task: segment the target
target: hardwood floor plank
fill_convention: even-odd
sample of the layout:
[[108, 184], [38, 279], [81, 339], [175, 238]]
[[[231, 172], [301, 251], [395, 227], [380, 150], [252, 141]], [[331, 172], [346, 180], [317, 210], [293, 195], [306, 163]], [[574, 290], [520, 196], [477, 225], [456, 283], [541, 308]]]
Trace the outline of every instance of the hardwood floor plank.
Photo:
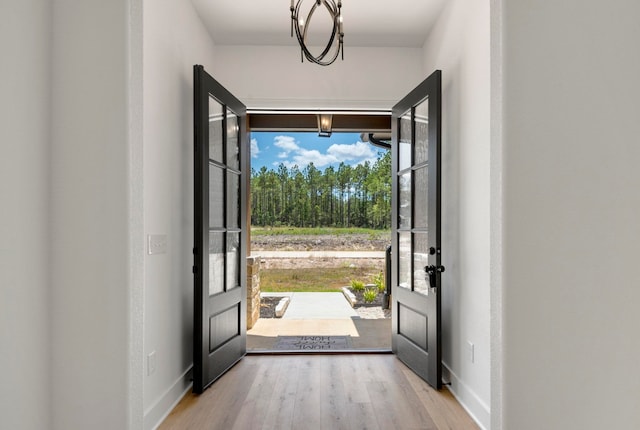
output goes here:
[[[412, 390], [408, 390], [400, 384], [393, 382], [382, 382], [378, 383], [372, 383], [367, 386], [374, 406], [380, 427], [385, 428], [419, 429], [430, 430], [437, 430], [436, 426], [422, 404], [415, 397], [415, 392]], [[388, 406], [391, 402], [392, 407]]]
[[251, 386], [251, 382], [256, 378], [259, 366], [249, 363], [242, 363], [246, 366], [238, 366], [230, 370], [230, 376], [234, 376], [241, 381], [231, 384], [232, 380], [219, 387], [215, 387], [215, 383], [211, 388], [218, 392], [217, 401], [215, 405], [208, 414], [212, 427], [208, 427], [205, 422], [202, 428], [223, 428], [228, 429], [233, 428], [235, 422], [242, 412], [242, 407], [249, 391]]
[[237, 419], [233, 428], [238, 430], [249, 429], [261, 429], [271, 400], [274, 394], [275, 386], [277, 380], [282, 369], [283, 360], [269, 360], [259, 364], [255, 379], [242, 406], [242, 410]]
[[[264, 430], [284, 430], [292, 428], [292, 423], [294, 408], [296, 400], [298, 384], [297, 385], [299, 358], [296, 356], [279, 356], [277, 357], [267, 357], [271, 359], [282, 360], [282, 364], [274, 387], [274, 391], [267, 409], [262, 428]], [[246, 357], [245, 359], [264, 358], [262, 357]]]
[[328, 378], [322, 374], [320, 367], [324, 356], [317, 357], [309, 357], [303, 361], [299, 368], [298, 377], [298, 383], [292, 423], [294, 429], [317, 429], [321, 428], [321, 405], [323, 401], [320, 394], [322, 389], [322, 386]]
[[353, 430], [386, 430], [386, 428], [380, 427], [377, 420], [373, 406], [369, 401], [365, 403], [351, 403], [349, 406], [349, 428]]
[[367, 373], [366, 369], [363, 369], [359, 367], [360, 358], [355, 355], [348, 355], [346, 356], [340, 356], [340, 361], [342, 369], [342, 373], [347, 401], [351, 403], [370, 403], [370, 399], [366, 387], [366, 382], [371, 381], [372, 375]]
[[[366, 383], [366, 388], [372, 403], [381, 428], [422, 428], [435, 430], [437, 427], [420, 401], [416, 398], [416, 394], [413, 388], [402, 372], [401, 363], [394, 355], [384, 356], [363, 356], [358, 358], [359, 363], [358, 367], [368, 375], [371, 382]], [[388, 403], [395, 403], [391, 408]]]
[[194, 430], [232, 428], [236, 419], [240, 412], [249, 387], [245, 382], [255, 379], [257, 371], [257, 366], [247, 362], [240, 362], [226, 373], [225, 377], [221, 378], [202, 394], [198, 396], [190, 393], [185, 396], [189, 410], [180, 412], [180, 408], [183, 403], [184, 399], [180, 403], [158, 429], [173, 429], [177, 430], [190, 429]]
[[350, 430], [349, 417], [349, 409], [343, 377], [343, 367], [341, 364], [342, 360], [335, 359], [335, 357], [327, 356], [322, 370], [326, 376], [326, 380], [321, 386], [321, 430]]
[[406, 378], [413, 387], [417, 397], [424, 406], [430, 416], [437, 425], [438, 430], [473, 430], [480, 429], [453, 396], [446, 388], [438, 392], [429, 386], [413, 372], [405, 366], [403, 372]]
[[316, 429], [337, 430], [417, 429], [426, 430], [475, 430], [479, 428], [447, 390], [435, 391], [394, 356], [386, 354], [315, 355], [281, 355], [247, 356], [199, 396], [187, 394], [158, 429], [263, 430]]

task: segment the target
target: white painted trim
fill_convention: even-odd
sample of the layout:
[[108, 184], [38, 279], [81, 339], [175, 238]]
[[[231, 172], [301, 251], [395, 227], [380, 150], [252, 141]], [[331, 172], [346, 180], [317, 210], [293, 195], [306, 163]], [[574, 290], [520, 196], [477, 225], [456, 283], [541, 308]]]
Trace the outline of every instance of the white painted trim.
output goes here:
[[144, 430], [156, 430], [164, 420], [183, 398], [192, 388], [191, 376], [193, 366], [188, 368], [157, 401], [144, 412], [143, 427]]
[[490, 428], [491, 416], [491, 412], [489, 406], [472, 390], [465, 384], [460, 379], [444, 362], [442, 379], [446, 382], [450, 382], [448, 389], [457, 400], [472, 418], [483, 430], [487, 430]]
[[253, 111], [280, 109], [298, 110], [303, 109], [332, 111], [330, 110], [372, 110], [376, 111], [380, 110], [389, 111], [397, 102], [397, 100], [357, 100], [315, 99], [289, 98], [259, 98], [249, 97], [238, 93], [238, 97], [246, 105], [248, 110]]
[[390, 116], [392, 113], [390, 109], [374, 109], [376, 110], [368, 109], [365, 110], [361, 109], [335, 109], [327, 111], [320, 111], [312, 109], [290, 109], [282, 108], [274, 109], [276, 108], [264, 109], [251, 109], [247, 108], [247, 114], [278, 114], [282, 115], [286, 114], [290, 114], [294, 115], [299, 114], [310, 114], [323, 113], [339, 115], [357, 115], [380, 116]]

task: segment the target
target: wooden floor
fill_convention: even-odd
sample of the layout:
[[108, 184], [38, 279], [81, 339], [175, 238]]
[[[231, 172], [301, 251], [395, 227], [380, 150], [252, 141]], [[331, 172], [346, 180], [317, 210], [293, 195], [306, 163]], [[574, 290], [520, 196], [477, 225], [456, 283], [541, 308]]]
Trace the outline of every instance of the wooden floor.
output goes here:
[[271, 429], [275, 430], [294, 429], [325, 429], [329, 430], [344, 429], [453, 429], [457, 430], [478, 429], [476, 425], [446, 389], [436, 392], [391, 354], [361, 354], [327, 355], [306, 354], [302, 355], [251, 355], [244, 358], [226, 374], [199, 396], [188, 394], [171, 413], [159, 428], [164, 429]]

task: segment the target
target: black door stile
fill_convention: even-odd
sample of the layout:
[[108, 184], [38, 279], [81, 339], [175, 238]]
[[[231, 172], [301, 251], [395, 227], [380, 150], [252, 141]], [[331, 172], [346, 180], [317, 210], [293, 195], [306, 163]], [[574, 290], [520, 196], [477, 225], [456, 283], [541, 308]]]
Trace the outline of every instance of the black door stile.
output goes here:
[[246, 107], [207, 73], [202, 66], [196, 65], [194, 69], [194, 308], [194, 349], [193, 392], [200, 393], [246, 354], [246, 238], [247, 224], [246, 217], [247, 167], [248, 163]]
[[393, 317], [392, 324], [392, 349], [402, 361], [435, 388], [440, 389], [442, 372], [441, 357], [441, 273], [445, 270], [441, 263], [441, 154], [441, 71], [436, 71], [393, 107], [392, 115], [392, 268], [391, 273]]

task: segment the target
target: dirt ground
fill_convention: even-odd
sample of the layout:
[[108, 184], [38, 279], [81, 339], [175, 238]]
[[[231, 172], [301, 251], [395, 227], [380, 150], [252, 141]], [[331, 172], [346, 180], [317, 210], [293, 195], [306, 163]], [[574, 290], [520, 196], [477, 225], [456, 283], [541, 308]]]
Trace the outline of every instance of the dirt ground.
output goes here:
[[347, 235], [315, 235], [311, 236], [297, 235], [269, 235], [259, 236], [255, 235], [251, 237], [251, 243], [252, 251], [259, 251], [263, 250], [276, 251], [380, 251], [384, 251], [390, 243], [390, 235], [376, 235], [375, 237], [365, 234], [351, 234]]
[[[260, 255], [258, 251], [384, 251], [390, 242], [390, 236], [374, 237], [364, 234], [352, 234], [348, 235], [316, 235], [312, 236], [292, 235], [252, 236], [251, 245], [252, 253]], [[384, 270], [384, 258], [297, 258], [269, 258], [262, 261], [262, 269], [279, 268], [287, 269], [296, 268], [319, 267], [324, 268], [356, 266], [372, 266], [380, 270]]]
[[359, 258], [357, 259], [347, 258], [263, 258], [261, 262], [261, 266], [263, 270], [274, 269], [289, 269], [320, 268], [351, 267], [357, 266], [374, 267], [380, 271], [384, 270], [385, 263], [384, 258]]

